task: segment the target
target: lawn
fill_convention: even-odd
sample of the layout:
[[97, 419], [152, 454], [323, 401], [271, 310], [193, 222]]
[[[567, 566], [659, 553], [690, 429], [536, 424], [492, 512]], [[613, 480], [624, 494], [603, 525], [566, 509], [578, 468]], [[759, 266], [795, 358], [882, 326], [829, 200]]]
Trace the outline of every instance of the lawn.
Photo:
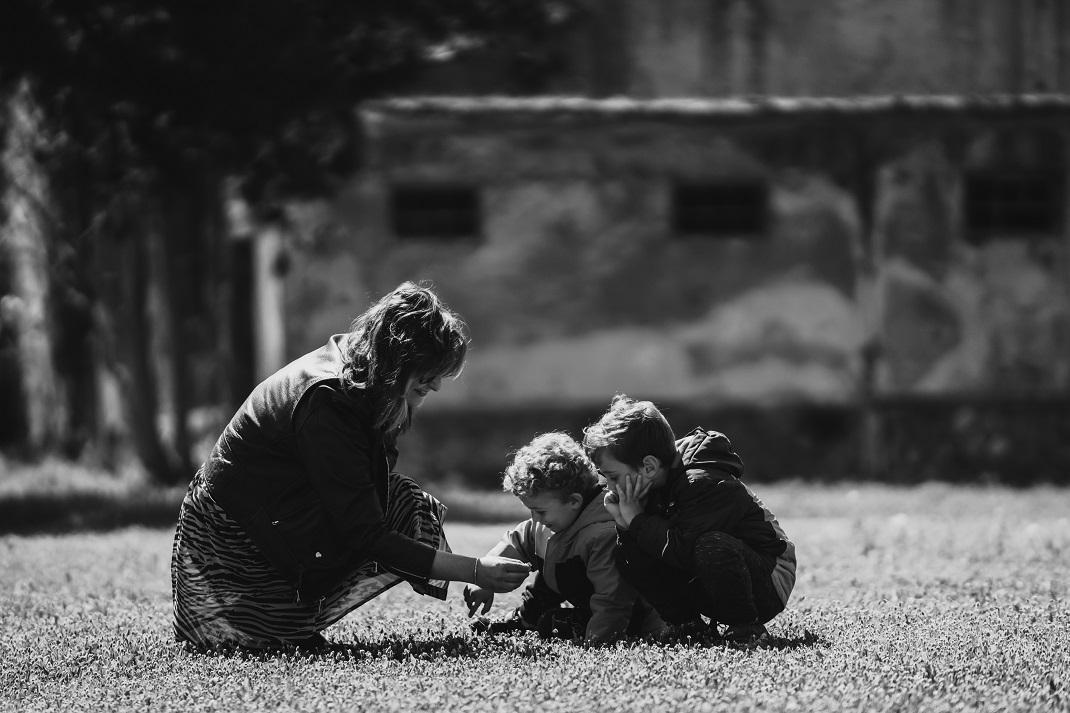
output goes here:
[[[632, 643], [594, 651], [534, 637], [476, 637], [469, 633], [457, 583], [448, 602], [419, 598], [403, 584], [326, 631], [340, 646], [325, 655], [207, 656], [188, 653], [169, 639], [169, 529], [137, 527], [79, 535], [6, 535], [0, 538], [0, 710], [469, 710], [1070, 710], [1070, 490], [1049, 487], [1021, 490], [927, 485], [905, 489], [874, 485], [817, 486], [789, 483], [757, 487], [799, 547], [800, 575], [789, 610], [770, 623], [771, 642], [759, 648]], [[496, 541], [504, 526], [455, 523], [447, 531], [456, 552], [480, 552]], [[505, 613], [518, 599], [516, 593], [499, 597], [496, 613]]]

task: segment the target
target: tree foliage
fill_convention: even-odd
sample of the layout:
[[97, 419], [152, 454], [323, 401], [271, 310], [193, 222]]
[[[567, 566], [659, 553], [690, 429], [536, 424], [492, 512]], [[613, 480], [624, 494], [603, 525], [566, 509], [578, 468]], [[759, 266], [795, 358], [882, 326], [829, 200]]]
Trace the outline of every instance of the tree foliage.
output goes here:
[[[488, 52], [505, 68], [503, 91], [530, 89], [555, 63], [553, 33], [574, 14], [570, 0], [5, 0], [0, 11], [0, 100], [29, 99], [44, 118], [32, 168], [1, 167], [0, 184], [30, 180], [27, 170], [40, 170], [53, 187], [49, 229], [36, 238], [51, 260], [53, 344], [72, 405], [71, 430], [100, 435], [86, 406], [99, 399], [92, 362], [108, 362], [122, 384], [129, 431], [144, 464], [163, 481], [188, 477], [190, 441], [185, 429], [191, 401], [189, 353], [216, 349], [212, 363], [233, 357], [222, 343], [232, 325], [222, 316], [218, 291], [228, 278], [226, 248], [221, 238], [223, 186], [237, 177], [245, 198], [262, 212], [292, 196], [326, 193], [353, 170], [359, 157], [355, 107], [364, 98], [401, 91], [429, 65], [469, 53]], [[168, 401], [172, 425], [166, 439], [156, 424]], [[216, 383], [221, 402], [229, 399], [228, 384]]]
[[532, 65], [547, 66], [551, 60], [549, 34], [572, 14], [570, 6], [561, 1], [501, 0], [204, 0], [6, 0], [0, 30], [0, 79], [33, 78], [51, 114], [63, 124], [64, 134], [80, 147], [97, 148], [101, 136], [120, 126], [129, 147], [148, 166], [165, 170], [177, 163], [207, 160], [237, 174], [269, 176], [282, 192], [323, 190], [326, 179], [349, 171], [353, 160], [353, 108], [363, 98], [399, 89], [429, 63], [488, 47], [505, 48], [519, 82]]

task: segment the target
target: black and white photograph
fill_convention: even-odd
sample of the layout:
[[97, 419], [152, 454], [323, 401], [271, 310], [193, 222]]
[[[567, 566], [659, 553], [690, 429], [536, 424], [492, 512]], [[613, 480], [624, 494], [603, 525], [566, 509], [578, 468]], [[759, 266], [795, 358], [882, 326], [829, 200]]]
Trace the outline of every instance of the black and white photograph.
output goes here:
[[1042, 0], [4, 0], [0, 5], [0, 711], [250, 711], [741, 712], [748, 711], [1070, 711], [1070, 1]]

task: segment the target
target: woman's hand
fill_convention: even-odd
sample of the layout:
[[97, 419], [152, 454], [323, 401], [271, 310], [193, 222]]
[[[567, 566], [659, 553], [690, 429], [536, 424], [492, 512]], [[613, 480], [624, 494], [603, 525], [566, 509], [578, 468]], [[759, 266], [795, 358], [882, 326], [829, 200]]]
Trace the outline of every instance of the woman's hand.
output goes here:
[[479, 587], [466, 586], [463, 591], [464, 601], [469, 608], [468, 615], [471, 618], [481, 606], [482, 608], [481, 614], [487, 614], [492, 606], [494, 599], [494, 592], [490, 590]]
[[474, 573], [474, 583], [480, 588], [488, 589], [494, 592], [506, 592], [514, 590], [524, 582], [531, 570], [530, 565], [519, 560], [504, 557], [487, 555], [478, 559]]

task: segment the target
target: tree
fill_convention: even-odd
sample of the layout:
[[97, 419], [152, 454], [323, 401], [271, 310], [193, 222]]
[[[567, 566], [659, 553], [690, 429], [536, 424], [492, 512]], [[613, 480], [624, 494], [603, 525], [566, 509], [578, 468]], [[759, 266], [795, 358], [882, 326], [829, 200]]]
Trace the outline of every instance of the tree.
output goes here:
[[[59, 219], [51, 265], [76, 265], [64, 284], [44, 290], [76, 297], [65, 301], [95, 336], [91, 359], [112, 360], [122, 385], [135, 444], [142, 461], [161, 482], [187, 479], [191, 467], [187, 429], [189, 349], [225, 352], [220, 288], [229, 269], [222, 243], [221, 198], [225, 181], [238, 176], [246, 198], [264, 214], [290, 196], [325, 193], [352, 170], [359, 156], [353, 109], [361, 99], [399, 89], [429, 63], [464, 52], [491, 48], [517, 66], [518, 81], [531, 82], [532, 67], [550, 67], [545, 40], [570, 14], [569, 4], [544, 0], [259, 0], [255, 3], [196, 0], [7, 0], [0, 14], [0, 89], [10, 107], [20, 101], [37, 112], [57, 140], [40, 166], [67, 189], [51, 201]], [[166, 439], [157, 423], [161, 398], [171, 405]], [[168, 344], [164, 367], [155, 364], [153, 344]], [[85, 380], [71, 371], [86, 360], [67, 360], [61, 377]], [[67, 389], [68, 393], [92, 394], [92, 389]]]
[[3, 182], [2, 210], [5, 217], [0, 238], [9, 267], [10, 293], [2, 298], [3, 327], [12, 331], [17, 363], [22, 365], [20, 399], [26, 406], [21, 415], [26, 447], [31, 451], [39, 451], [56, 445], [63, 418], [50, 340], [51, 329], [49, 254], [55, 229], [49, 179], [38, 160], [46, 130], [27, 83], [22, 81], [14, 90], [7, 104], [7, 115], [2, 125], [6, 127], [2, 158]]

